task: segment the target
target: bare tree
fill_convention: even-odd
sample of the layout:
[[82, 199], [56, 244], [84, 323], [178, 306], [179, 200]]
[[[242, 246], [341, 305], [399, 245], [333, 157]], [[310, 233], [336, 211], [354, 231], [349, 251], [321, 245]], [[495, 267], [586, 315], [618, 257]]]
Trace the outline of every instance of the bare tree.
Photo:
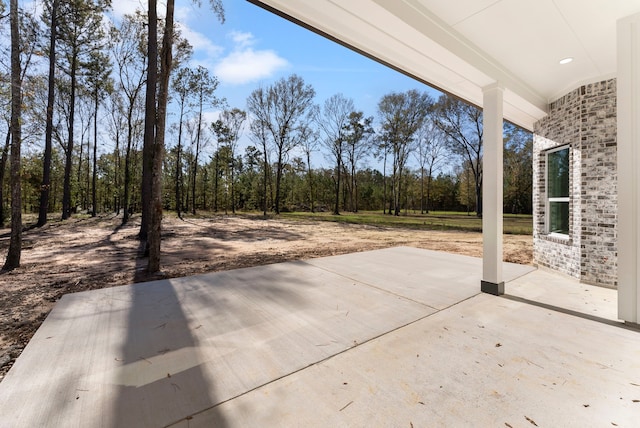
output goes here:
[[185, 116], [188, 112], [190, 95], [192, 92], [190, 84], [191, 82], [191, 70], [188, 68], [180, 68], [177, 72], [172, 82], [172, 86], [174, 91], [179, 108], [177, 129], [178, 127], [178, 136], [176, 148], [176, 163], [174, 179], [175, 181], [175, 198], [176, 200], [175, 207], [177, 215], [181, 218], [182, 197], [181, 193], [182, 189], [182, 161], [183, 133]]
[[410, 90], [404, 93], [391, 93], [384, 96], [378, 104], [378, 112], [382, 127], [381, 138], [389, 148], [393, 157], [393, 164], [391, 184], [394, 214], [399, 215], [401, 202], [403, 174], [409, 154], [412, 152], [415, 140], [415, 134], [421, 126], [433, 102], [428, 94], [419, 92], [415, 90]]
[[121, 175], [122, 171], [121, 164], [121, 148], [124, 131], [127, 127], [126, 119], [123, 113], [125, 111], [124, 102], [121, 94], [116, 90], [111, 93], [108, 105], [108, 124], [107, 129], [110, 137], [114, 144], [113, 155], [113, 169], [114, 173], [112, 178], [113, 190], [113, 209], [117, 216], [120, 214], [122, 196], [121, 191]]
[[345, 146], [345, 135], [350, 113], [355, 110], [354, 104], [352, 99], [346, 98], [343, 94], [339, 93], [332, 96], [325, 101], [323, 108], [316, 110], [315, 119], [323, 136], [322, 143], [328, 150], [334, 165], [334, 176], [333, 176], [335, 196], [333, 214], [340, 215], [339, 208], [341, 176], [343, 165], [343, 153]]
[[[270, 162], [269, 157], [270, 153], [268, 129], [267, 125], [258, 119], [253, 119], [250, 124], [250, 132], [251, 130], [250, 138], [261, 148], [263, 165], [263, 180], [262, 184], [263, 192], [263, 215], [266, 216], [268, 208], [268, 194], [267, 189], [269, 185], [270, 169]], [[261, 99], [261, 95], [256, 97]], [[258, 91], [262, 91], [260, 88]]]
[[103, 12], [110, 6], [106, 0], [74, 0], [69, 2], [60, 3], [59, 27], [61, 58], [64, 62], [60, 63], [61, 68], [69, 77], [69, 104], [68, 137], [65, 152], [66, 156], [62, 208], [62, 219], [68, 219], [71, 214], [71, 178], [74, 142], [75, 108], [79, 74], [83, 66], [85, 58], [93, 51], [99, 49], [102, 36], [102, 20]]
[[354, 112], [349, 113], [348, 123], [345, 128], [346, 158], [344, 163], [349, 167], [350, 180], [350, 207], [353, 212], [358, 212], [358, 181], [357, 177], [358, 169], [358, 164], [367, 153], [371, 146], [371, 141], [374, 131], [371, 125], [373, 120], [372, 117], [364, 117], [363, 112]]
[[247, 101], [248, 109], [262, 126], [266, 127], [270, 138], [273, 142], [277, 158], [276, 165], [275, 213], [280, 214], [280, 187], [283, 171], [289, 152], [300, 144], [303, 130], [309, 120], [308, 113], [311, 108], [315, 92], [311, 85], [305, 84], [302, 78], [294, 74], [285, 79], [281, 79], [265, 90], [261, 88], [253, 91]]
[[483, 134], [482, 113], [478, 108], [446, 95], [442, 95], [434, 107], [436, 125], [446, 136], [449, 141], [453, 153], [462, 158], [471, 168], [475, 187], [476, 211], [478, 217], [482, 217], [482, 199], [481, 195], [482, 185], [482, 168]]
[[91, 214], [94, 218], [97, 214], [97, 158], [98, 136], [98, 114], [99, 106], [107, 94], [113, 91], [113, 83], [110, 76], [112, 70], [109, 56], [99, 51], [95, 51], [90, 53], [90, 60], [88, 64], [87, 83], [88, 89], [93, 101], [93, 141], [92, 171], [91, 186], [91, 201], [92, 209]]
[[189, 86], [195, 95], [196, 101], [196, 107], [198, 108], [197, 119], [195, 154], [193, 161], [192, 172], [192, 185], [191, 189], [192, 195], [192, 214], [196, 215], [196, 183], [199, 158], [202, 147], [203, 115], [203, 109], [205, 105], [217, 105], [221, 102], [217, 98], [213, 97], [214, 92], [217, 87], [219, 82], [215, 76], [210, 75], [209, 71], [202, 66], [198, 66], [197, 69], [191, 72]]
[[532, 213], [532, 188], [533, 172], [532, 168], [533, 164], [532, 157], [533, 139], [531, 133], [505, 121], [504, 128], [504, 211], [514, 214], [527, 213]]
[[218, 137], [218, 141], [224, 141], [228, 147], [230, 162], [229, 168], [230, 172], [231, 204], [232, 212], [235, 213], [235, 172], [236, 168], [235, 161], [235, 156], [239, 140], [242, 133], [242, 128], [247, 116], [246, 111], [235, 108], [230, 110], [224, 110], [221, 114], [219, 119], [213, 125], [214, 131]]
[[[431, 186], [434, 172], [437, 170], [445, 158], [447, 146], [444, 136], [433, 120], [428, 119], [418, 131], [417, 136], [417, 150], [414, 154], [417, 161], [420, 166], [421, 180], [421, 213], [429, 213], [430, 206]], [[425, 172], [427, 176], [426, 191], [426, 200], [425, 197]]]
[[135, 142], [134, 136], [139, 133], [139, 129], [142, 124], [141, 117], [139, 117], [141, 94], [143, 89], [148, 68], [148, 59], [145, 51], [146, 35], [144, 31], [145, 23], [141, 15], [124, 15], [119, 28], [111, 30], [111, 44], [118, 82], [118, 92], [123, 93], [125, 103], [122, 103], [123, 113], [126, 117], [126, 138], [124, 174], [122, 194], [123, 216], [123, 224], [129, 220], [131, 199], [131, 178], [132, 160]]
[[313, 152], [317, 151], [319, 142], [319, 136], [317, 131], [310, 126], [304, 131], [304, 135], [302, 139], [301, 146], [303, 152], [305, 156], [307, 171], [306, 170], [309, 202], [309, 208], [312, 213], [315, 212], [315, 202], [313, 172], [311, 162], [311, 157]]

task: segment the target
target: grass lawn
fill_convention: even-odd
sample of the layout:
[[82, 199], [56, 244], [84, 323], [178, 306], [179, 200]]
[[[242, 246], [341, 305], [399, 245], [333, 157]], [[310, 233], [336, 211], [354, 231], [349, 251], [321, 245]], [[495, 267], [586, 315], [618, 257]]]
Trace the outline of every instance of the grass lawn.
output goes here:
[[[281, 213], [282, 218], [321, 221], [328, 221], [359, 224], [365, 224], [389, 227], [399, 227], [429, 230], [456, 230], [482, 232], [482, 220], [473, 213], [469, 215], [465, 212], [443, 212], [433, 211], [428, 214], [412, 213], [402, 213], [398, 216], [383, 214], [379, 211], [367, 211], [355, 213], [344, 212], [337, 216], [330, 213], [315, 213], [303, 212]], [[532, 215], [521, 215], [505, 214], [503, 218], [503, 225], [504, 233], [509, 234], [532, 235]]]

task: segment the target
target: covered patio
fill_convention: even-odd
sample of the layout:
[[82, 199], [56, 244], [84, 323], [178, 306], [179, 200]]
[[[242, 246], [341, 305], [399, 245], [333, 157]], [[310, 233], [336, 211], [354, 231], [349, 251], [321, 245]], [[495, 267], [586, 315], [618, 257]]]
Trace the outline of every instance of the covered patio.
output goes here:
[[[636, 426], [640, 416], [640, 339], [637, 326], [640, 309], [640, 190], [637, 167], [640, 162], [640, 1], [500, 0], [446, 2], [434, 0], [249, 0], [414, 77], [484, 108], [484, 259], [479, 259], [404, 247], [104, 289], [63, 296], [0, 385], [0, 427], [58, 426], [147, 427], [169, 426], [504, 426], [508, 427], [553, 426]], [[583, 83], [616, 76], [618, 80], [619, 289], [593, 287], [553, 272], [502, 262], [502, 127], [504, 118], [528, 129], [545, 116], [550, 101]], [[557, 61], [573, 55], [575, 68], [559, 68]]]
[[[600, 256], [596, 263], [614, 263], [618, 298], [618, 318], [635, 325], [640, 322], [640, 211], [640, 149], [640, 4], [640, 0], [544, 0], [538, 1], [508, 0], [464, 0], [458, 1], [426, 0], [247, 0], [252, 3], [427, 84], [483, 109], [483, 268], [480, 288], [485, 292], [497, 295], [505, 292], [502, 268], [503, 143], [503, 120], [509, 121], [531, 131], [550, 111], [550, 104], [569, 92], [585, 85], [612, 79], [616, 80], [616, 129], [605, 131], [614, 135], [612, 145], [616, 147], [617, 159], [599, 159], [600, 165], [607, 161], [607, 175], [615, 177], [613, 187], [606, 190], [616, 205], [614, 233], [615, 259]], [[566, 141], [553, 141], [552, 146], [577, 145], [589, 138], [578, 128], [585, 119], [576, 120], [569, 111], [566, 118], [558, 118], [558, 127], [573, 129]], [[572, 236], [563, 236], [564, 241], [581, 244], [579, 232]], [[585, 210], [577, 200], [573, 211]], [[598, 116], [599, 111], [588, 111], [589, 115]], [[602, 195], [588, 195], [596, 199]]]
[[[124, 286], [66, 295], [55, 307], [0, 386], [0, 427], [58, 426], [135, 427], [186, 426], [514, 426], [634, 426], [640, 416], [640, 346], [639, 334], [615, 319], [615, 291], [586, 285], [555, 273], [507, 263], [503, 267], [509, 293], [500, 298], [480, 292], [481, 259], [403, 247]], [[559, 287], [549, 295], [543, 287]]]

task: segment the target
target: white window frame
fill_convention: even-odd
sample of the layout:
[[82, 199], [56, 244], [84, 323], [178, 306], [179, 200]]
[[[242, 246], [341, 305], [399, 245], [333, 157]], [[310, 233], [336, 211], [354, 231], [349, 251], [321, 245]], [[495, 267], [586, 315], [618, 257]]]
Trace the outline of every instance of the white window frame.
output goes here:
[[[559, 233], [550, 231], [550, 204], [553, 202], [565, 202], [569, 204], [569, 217], [571, 214], [570, 197], [549, 197], [549, 155], [556, 152], [567, 149], [569, 150], [569, 174], [571, 174], [571, 149], [570, 145], [563, 145], [546, 151], [545, 155], [545, 230], [549, 236], [564, 239], [569, 239], [571, 231], [570, 228], [568, 234]], [[569, 184], [569, 195], [571, 191], [571, 187]], [[571, 182], [571, 175], [569, 178]]]

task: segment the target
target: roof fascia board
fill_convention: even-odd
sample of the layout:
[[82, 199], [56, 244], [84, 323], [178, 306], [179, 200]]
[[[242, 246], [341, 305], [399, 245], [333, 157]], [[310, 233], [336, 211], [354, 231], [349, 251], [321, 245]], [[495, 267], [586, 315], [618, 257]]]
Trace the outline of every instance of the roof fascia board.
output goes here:
[[344, 40], [332, 34], [332, 30], [321, 25], [318, 22], [311, 19], [301, 10], [288, 3], [283, 4], [277, 0], [245, 0], [252, 4], [317, 34], [342, 46], [381, 64], [424, 84], [442, 92], [455, 96], [480, 108], [479, 97], [469, 97], [473, 99], [465, 99], [464, 95], [458, 94], [450, 89], [445, 88], [423, 78], [403, 68], [399, 65], [394, 64], [390, 58], [385, 58], [378, 53], [371, 52], [364, 47], [360, 47], [357, 42]]
[[[246, 0], [259, 7], [362, 55], [410, 77], [422, 83], [440, 91], [482, 108], [482, 87], [489, 83], [474, 82], [465, 77], [468, 88], [459, 87], [451, 88], [437, 84], [426, 76], [421, 77], [418, 72], [412, 72], [380, 52], [370, 49], [354, 40], [348, 40], [334, 29], [322, 24], [322, 20], [313, 13], [319, 2], [308, 3], [304, 1], [290, 2], [278, 0]], [[529, 130], [533, 130], [533, 124], [547, 114], [547, 104], [543, 102], [543, 109], [539, 103], [535, 104], [513, 91], [511, 87], [505, 85], [505, 119], [510, 122]], [[351, 13], [344, 9], [345, 4], [328, 1], [346, 13]], [[476, 75], [484, 74], [480, 72]]]

